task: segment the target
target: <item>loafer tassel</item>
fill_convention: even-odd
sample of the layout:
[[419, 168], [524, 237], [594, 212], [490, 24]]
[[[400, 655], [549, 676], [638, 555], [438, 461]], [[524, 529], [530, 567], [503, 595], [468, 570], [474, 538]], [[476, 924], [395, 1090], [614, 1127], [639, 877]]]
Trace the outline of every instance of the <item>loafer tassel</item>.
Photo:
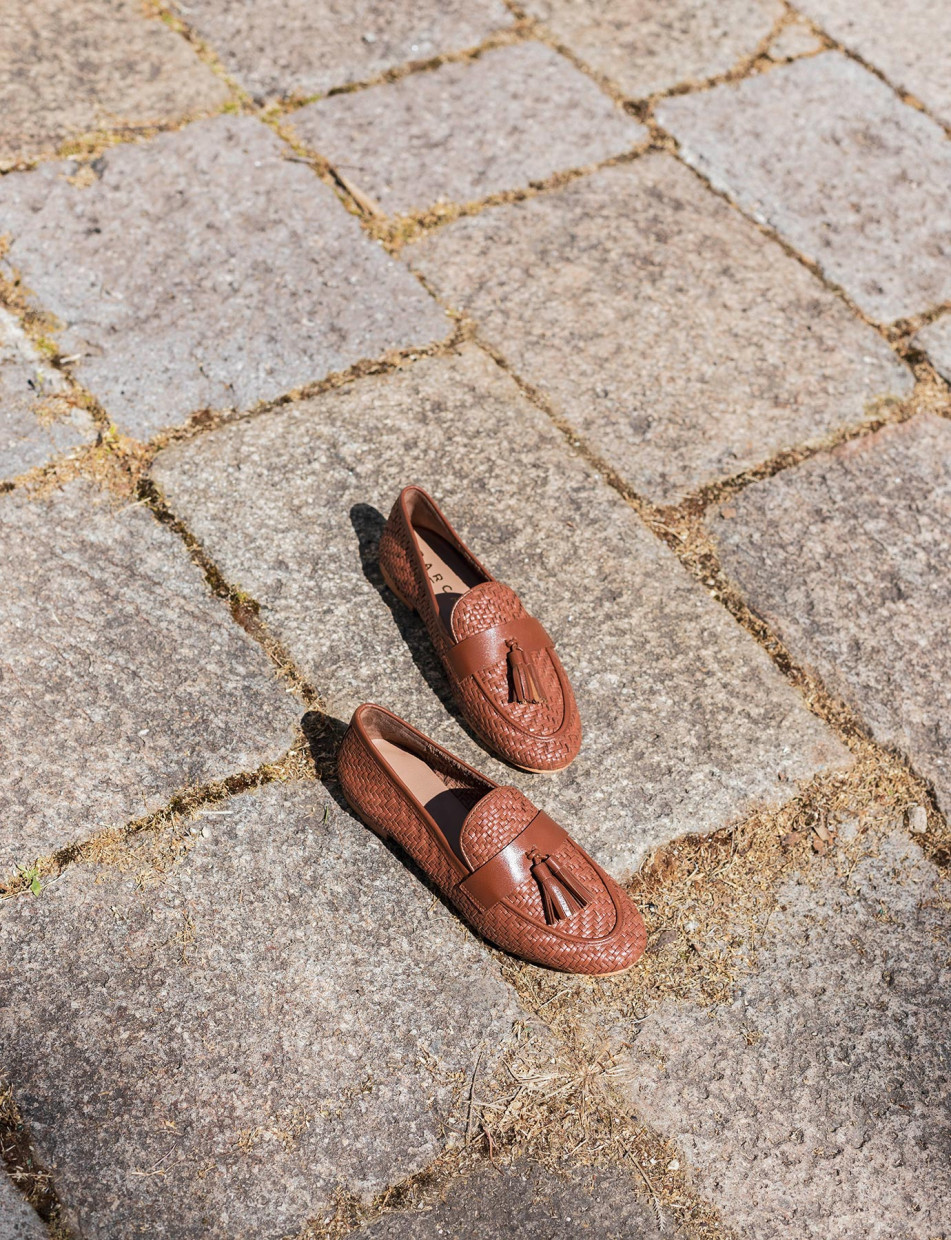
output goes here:
[[536, 852], [529, 855], [532, 861], [531, 872], [539, 886], [546, 923], [550, 925], [566, 919], [589, 904], [594, 897], [592, 892], [576, 877], [565, 873], [548, 857], [543, 858]]
[[517, 642], [511, 641], [508, 645], [508, 661], [511, 674], [513, 691], [515, 701], [521, 704], [539, 704], [544, 702], [545, 698], [538, 683], [534, 669], [528, 656]]

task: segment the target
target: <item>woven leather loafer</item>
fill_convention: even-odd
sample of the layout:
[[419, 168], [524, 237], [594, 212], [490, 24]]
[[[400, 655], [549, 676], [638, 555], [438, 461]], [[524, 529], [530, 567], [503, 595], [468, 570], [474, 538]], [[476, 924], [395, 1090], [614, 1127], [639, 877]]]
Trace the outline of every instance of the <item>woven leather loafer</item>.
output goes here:
[[467, 723], [491, 749], [515, 766], [534, 772], [561, 770], [576, 757], [581, 745], [581, 726], [574, 695], [551, 640], [540, 623], [528, 613], [513, 590], [494, 579], [460, 539], [431, 497], [419, 487], [409, 486], [400, 493], [381, 535], [379, 561], [382, 575], [395, 596], [421, 616], [447, 672], [453, 694]]
[[605, 975], [631, 968], [645, 949], [644, 923], [629, 897], [564, 830], [513, 787], [497, 785], [384, 708], [367, 704], [357, 708], [338, 754], [338, 775], [348, 803], [370, 828], [400, 845], [478, 932], [491, 943], [529, 962], [568, 972]]

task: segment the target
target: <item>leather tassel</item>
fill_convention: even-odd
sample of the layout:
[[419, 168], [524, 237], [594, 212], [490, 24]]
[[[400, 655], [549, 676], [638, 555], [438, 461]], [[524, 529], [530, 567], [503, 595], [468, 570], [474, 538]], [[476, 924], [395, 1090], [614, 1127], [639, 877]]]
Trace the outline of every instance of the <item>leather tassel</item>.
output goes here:
[[508, 659], [511, 674], [514, 698], [516, 702], [523, 704], [537, 704], [545, 702], [545, 698], [537, 679], [532, 663], [529, 657], [516, 642], [509, 642]]
[[574, 913], [587, 906], [595, 896], [579, 879], [565, 873], [548, 857], [543, 858], [534, 852], [531, 872], [539, 886], [546, 923], [550, 925], [568, 918]]

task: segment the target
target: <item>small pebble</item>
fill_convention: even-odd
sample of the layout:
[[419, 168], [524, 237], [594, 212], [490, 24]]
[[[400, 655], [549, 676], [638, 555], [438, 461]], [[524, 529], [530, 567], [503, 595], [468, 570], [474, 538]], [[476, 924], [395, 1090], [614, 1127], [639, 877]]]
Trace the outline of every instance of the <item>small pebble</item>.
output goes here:
[[906, 821], [911, 832], [921, 834], [927, 832], [927, 813], [923, 806], [915, 804], [908, 808], [906, 816]]
[[200, 833], [202, 837], [206, 838], [210, 835], [210, 831], [208, 826], [203, 826]]
[[673, 1158], [667, 1165], [667, 1171], [674, 1171], [679, 1170], [680, 1165], [679, 1160]]

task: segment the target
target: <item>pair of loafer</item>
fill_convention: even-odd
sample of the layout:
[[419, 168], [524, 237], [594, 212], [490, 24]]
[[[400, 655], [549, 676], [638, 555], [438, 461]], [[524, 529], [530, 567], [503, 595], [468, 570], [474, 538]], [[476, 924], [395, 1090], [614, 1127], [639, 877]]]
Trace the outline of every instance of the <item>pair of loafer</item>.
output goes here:
[[[338, 754], [338, 775], [348, 803], [373, 831], [401, 846], [484, 939], [529, 962], [570, 972], [605, 975], [629, 969], [642, 953], [646, 937], [642, 919], [630, 898], [560, 826], [513, 787], [496, 784], [385, 708], [366, 703], [356, 710]], [[538, 773], [564, 769], [580, 751], [581, 726], [573, 691], [549, 636], [509, 587], [497, 581], [466, 547], [432, 498], [418, 486], [403, 489], [384, 527], [378, 557], [383, 578], [399, 600], [422, 617], [465, 721], [490, 749], [515, 767]]]

